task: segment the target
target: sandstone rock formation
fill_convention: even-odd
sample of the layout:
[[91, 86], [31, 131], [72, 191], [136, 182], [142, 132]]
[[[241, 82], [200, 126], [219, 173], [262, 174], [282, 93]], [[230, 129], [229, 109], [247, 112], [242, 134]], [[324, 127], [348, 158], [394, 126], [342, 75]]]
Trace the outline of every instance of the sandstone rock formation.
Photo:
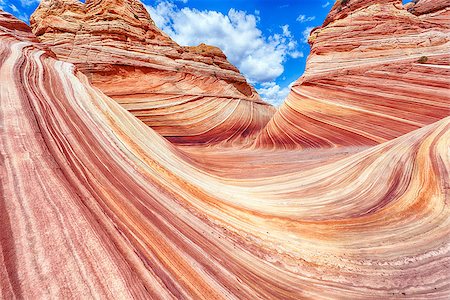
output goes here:
[[[276, 159], [242, 169], [246, 176], [240, 179], [210, 173], [201, 164], [196, 163], [89, 83], [87, 78], [71, 64], [57, 60], [39, 44], [23, 24], [0, 12], [0, 105], [1, 161], [0, 242], [1, 298], [205, 298], [274, 298], [283, 299], [316, 298], [385, 298], [406, 296], [410, 299], [443, 299], [450, 295], [450, 208], [447, 182], [449, 171], [450, 117], [384, 144], [340, 158], [317, 162], [302, 169], [301, 161], [296, 168], [271, 176], [270, 171], [276, 169]], [[253, 173], [261, 165], [268, 173], [260, 179]], [[262, 157], [273, 158], [271, 151], [255, 150]]]
[[87, 77], [72, 64], [58, 60], [36, 40], [26, 25], [0, 11], [0, 185], [0, 299], [92, 298], [113, 299], [147, 298], [156, 299], [385, 299], [403, 297], [410, 299], [446, 299], [450, 294], [450, 211], [448, 182], [450, 171], [450, 118], [443, 119], [386, 143], [352, 153], [333, 153], [322, 150], [323, 159], [309, 158], [307, 152], [254, 149], [243, 149], [217, 158], [239, 161], [239, 173], [211, 171], [222, 166], [205, 164], [178, 149], [90, 83]]
[[262, 147], [295, 148], [317, 148], [343, 146], [377, 145], [437, 121], [450, 114], [450, 13], [450, 2], [420, 0], [403, 8], [401, 0], [348, 0], [336, 2], [322, 27], [313, 30], [309, 39], [312, 49], [308, 59], [306, 73], [293, 87], [286, 101], [257, 139], [256, 145]]
[[223, 141], [245, 143], [265, 126], [274, 113], [275, 109], [263, 101], [234, 66], [228, 62], [226, 57], [220, 49], [202, 44], [196, 47], [181, 47], [155, 26], [143, 5], [138, 0], [87, 0], [85, 4], [75, 0], [43, 0], [31, 18], [31, 28], [43, 44], [48, 45], [60, 60], [73, 63], [89, 78], [90, 82], [115, 100], [145, 123], [173, 142], [180, 144], [203, 144]]
[[444, 16], [440, 19], [443, 21], [445, 16], [448, 17], [449, 13], [449, 7], [448, 9], [449, 4], [450, 4], [448, 0], [418, 0], [411, 2], [408, 6], [408, 10], [412, 13], [419, 16], [425, 15], [429, 15], [427, 17], [433, 17], [437, 15]]

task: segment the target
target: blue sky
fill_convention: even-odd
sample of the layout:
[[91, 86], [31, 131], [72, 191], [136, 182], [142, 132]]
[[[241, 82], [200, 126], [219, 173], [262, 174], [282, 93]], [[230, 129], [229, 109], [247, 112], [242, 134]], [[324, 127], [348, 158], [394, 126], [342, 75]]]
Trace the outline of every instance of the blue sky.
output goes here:
[[[196, 45], [202, 42], [220, 47], [225, 53], [231, 62], [237, 66], [246, 77], [257, 89], [265, 100], [275, 105], [279, 105], [285, 98], [289, 90], [289, 85], [302, 75], [309, 52], [309, 46], [306, 41], [306, 37], [311, 29], [322, 24], [334, 1], [334, 0], [217, 0], [143, 0], [156, 24], [181, 45]], [[37, 8], [40, 0], [0, 0], [0, 7], [5, 10], [28, 22], [29, 15]]]

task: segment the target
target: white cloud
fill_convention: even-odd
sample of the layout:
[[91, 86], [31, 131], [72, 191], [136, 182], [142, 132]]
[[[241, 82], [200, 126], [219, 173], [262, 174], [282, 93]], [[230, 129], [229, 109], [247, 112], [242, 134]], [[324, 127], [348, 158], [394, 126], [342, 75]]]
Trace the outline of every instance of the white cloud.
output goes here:
[[308, 43], [308, 39], [312, 30], [315, 28], [313, 27], [306, 27], [304, 31], [302, 32], [303, 36], [303, 41], [304, 43]]
[[42, 0], [20, 0], [20, 2], [23, 8], [24, 7], [31, 6], [31, 5], [39, 3]]
[[331, 3], [328, 1], [326, 3], [322, 5], [322, 8], [328, 8], [326, 7], [330, 6]]
[[292, 83], [288, 86], [283, 88], [274, 82], [265, 82], [267, 83], [262, 83], [259, 88], [257, 88], [258, 93], [262, 96], [263, 99], [275, 106], [280, 106], [284, 101], [288, 95], [292, 86], [294, 82]]
[[186, 8], [179, 9], [172, 1], [158, 1], [155, 7], [146, 6], [150, 14], [157, 25], [181, 45], [196, 45], [204, 43], [220, 47], [227, 56], [231, 63], [237, 66], [250, 82], [255, 83], [270, 82], [274, 80], [284, 72], [283, 63], [290, 57], [295, 58], [302, 57], [302, 53], [297, 50], [297, 43], [291, 33], [288, 25], [281, 26], [281, 32], [266, 36], [258, 29], [259, 17], [245, 12], [232, 9], [226, 14], [214, 11], [206, 10], [200, 11], [196, 9]]
[[29, 18], [29, 17], [26, 13], [22, 12], [20, 8], [18, 8], [15, 4], [9, 3], [7, 2], [9, 1], [1, 0], [0, 1], [0, 9], [1, 9], [8, 12], [13, 14], [14, 15], [19, 19], [25, 22], [28, 22]]
[[27, 14], [23, 13], [21, 13], [18, 17], [19, 19], [26, 23], [28, 23], [30, 18], [29, 17]]
[[296, 20], [297, 21], [301, 23], [310, 22], [316, 19], [316, 17], [314, 16], [309, 16], [309, 17], [305, 15], [299, 15]]
[[291, 53], [290, 52], [290, 56], [295, 59], [304, 57], [304, 53], [299, 51], [295, 51]]
[[9, 7], [11, 8], [13, 12], [18, 13], [19, 11], [17, 7], [13, 4], [10, 4]]

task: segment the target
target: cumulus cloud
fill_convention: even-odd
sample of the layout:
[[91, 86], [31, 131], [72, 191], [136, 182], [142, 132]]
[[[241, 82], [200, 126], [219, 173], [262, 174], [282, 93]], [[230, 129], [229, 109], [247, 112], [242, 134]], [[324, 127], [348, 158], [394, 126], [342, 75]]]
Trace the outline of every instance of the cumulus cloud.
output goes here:
[[302, 14], [298, 16], [296, 20], [297, 21], [301, 23], [310, 22], [316, 19], [316, 17], [314, 16], [310, 16], [302, 15]]
[[284, 101], [288, 95], [292, 86], [294, 82], [292, 83], [288, 86], [284, 88], [280, 87], [276, 82], [265, 82], [267, 83], [262, 83], [257, 89], [258, 93], [268, 102], [274, 105], [275, 106], [280, 106]]
[[290, 56], [295, 59], [297, 58], [301, 58], [304, 57], [304, 53], [300, 51], [296, 51], [298, 50], [292, 52], [291, 51]]
[[308, 39], [312, 30], [315, 28], [313, 27], [306, 27], [302, 33], [303, 35], [303, 41], [304, 43], [308, 43]]
[[303, 55], [297, 48], [297, 43], [287, 25], [282, 26], [278, 32], [266, 37], [258, 28], [259, 16], [232, 9], [226, 15], [216, 11], [185, 8], [180, 9], [171, 1], [159, 1], [155, 7], [146, 6], [156, 24], [181, 45], [196, 45], [204, 43], [220, 47], [227, 56], [231, 63], [237, 66], [250, 82], [255, 83], [272, 82], [284, 72], [283, 64], [288, 57], [297, 58]]
[[328, 1], [322, 5], [322, 8], [328, 8], [326, 7], [330, 6], [331, 3]]

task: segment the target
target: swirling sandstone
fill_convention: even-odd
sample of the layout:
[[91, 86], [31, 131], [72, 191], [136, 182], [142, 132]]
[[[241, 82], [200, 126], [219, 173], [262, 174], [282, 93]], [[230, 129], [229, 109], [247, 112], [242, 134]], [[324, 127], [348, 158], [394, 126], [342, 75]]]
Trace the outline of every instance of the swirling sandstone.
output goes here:
[[[341, 153], [323, 153], [328, 159], [308, 158], [307, 152], [291, 151], [241, 150], [224, 158], [241, 162], [242, 177], [226, 172], [222, 175], [209, 166], [181, 151], [89, 83], [89, 79], [69, 63], [60, 61], [35, 40], [27, 26], [0, 11], [0, 156], [1, 160], [0, 239], [0, 298], [62, 298], [243, 299], [385, 299], [403, 297], [410, 299], [444, 299], [450, 296], [450, 205], [449, 201], [450, 145], [450, 118], [446, 118], [378, 146]], [[297, 167], [284, 167], [286, 159]]]
[[173, 142], [180, 144], [208, 144], [220, 142], [248, 143], [254, 135], [264, 127], [272, 116], [275, 109], [263, 101], [234, 66], [229, 63], [220, 49], [202, 44], [196, 47], [181, 47], [155, 26], [143, 5], [138, 0], [87, 0], [85, 4], [75, 0], [43, 0], [31, 18], [31, 27], [41, 42], [50, 47], [60, 60], [73, 63], [89, 78], [90, 82], [115, 100], [145, 123]]
[[263, 131], [258, 137], [256, 145], [260, 147], [291, 148], [327, 148], [332, 147], [374, 145], [385, 142], [432, 123], [450, 115], [450, 22], [450, 3], [446, 1], [429, 1], [421, 0], [404, 8], [399, 0], [350, 0], [336, 2], [322, 27], [313, 30], [309, 39], [312, 47], [305, 74], [293, 87], [286, 101]]

